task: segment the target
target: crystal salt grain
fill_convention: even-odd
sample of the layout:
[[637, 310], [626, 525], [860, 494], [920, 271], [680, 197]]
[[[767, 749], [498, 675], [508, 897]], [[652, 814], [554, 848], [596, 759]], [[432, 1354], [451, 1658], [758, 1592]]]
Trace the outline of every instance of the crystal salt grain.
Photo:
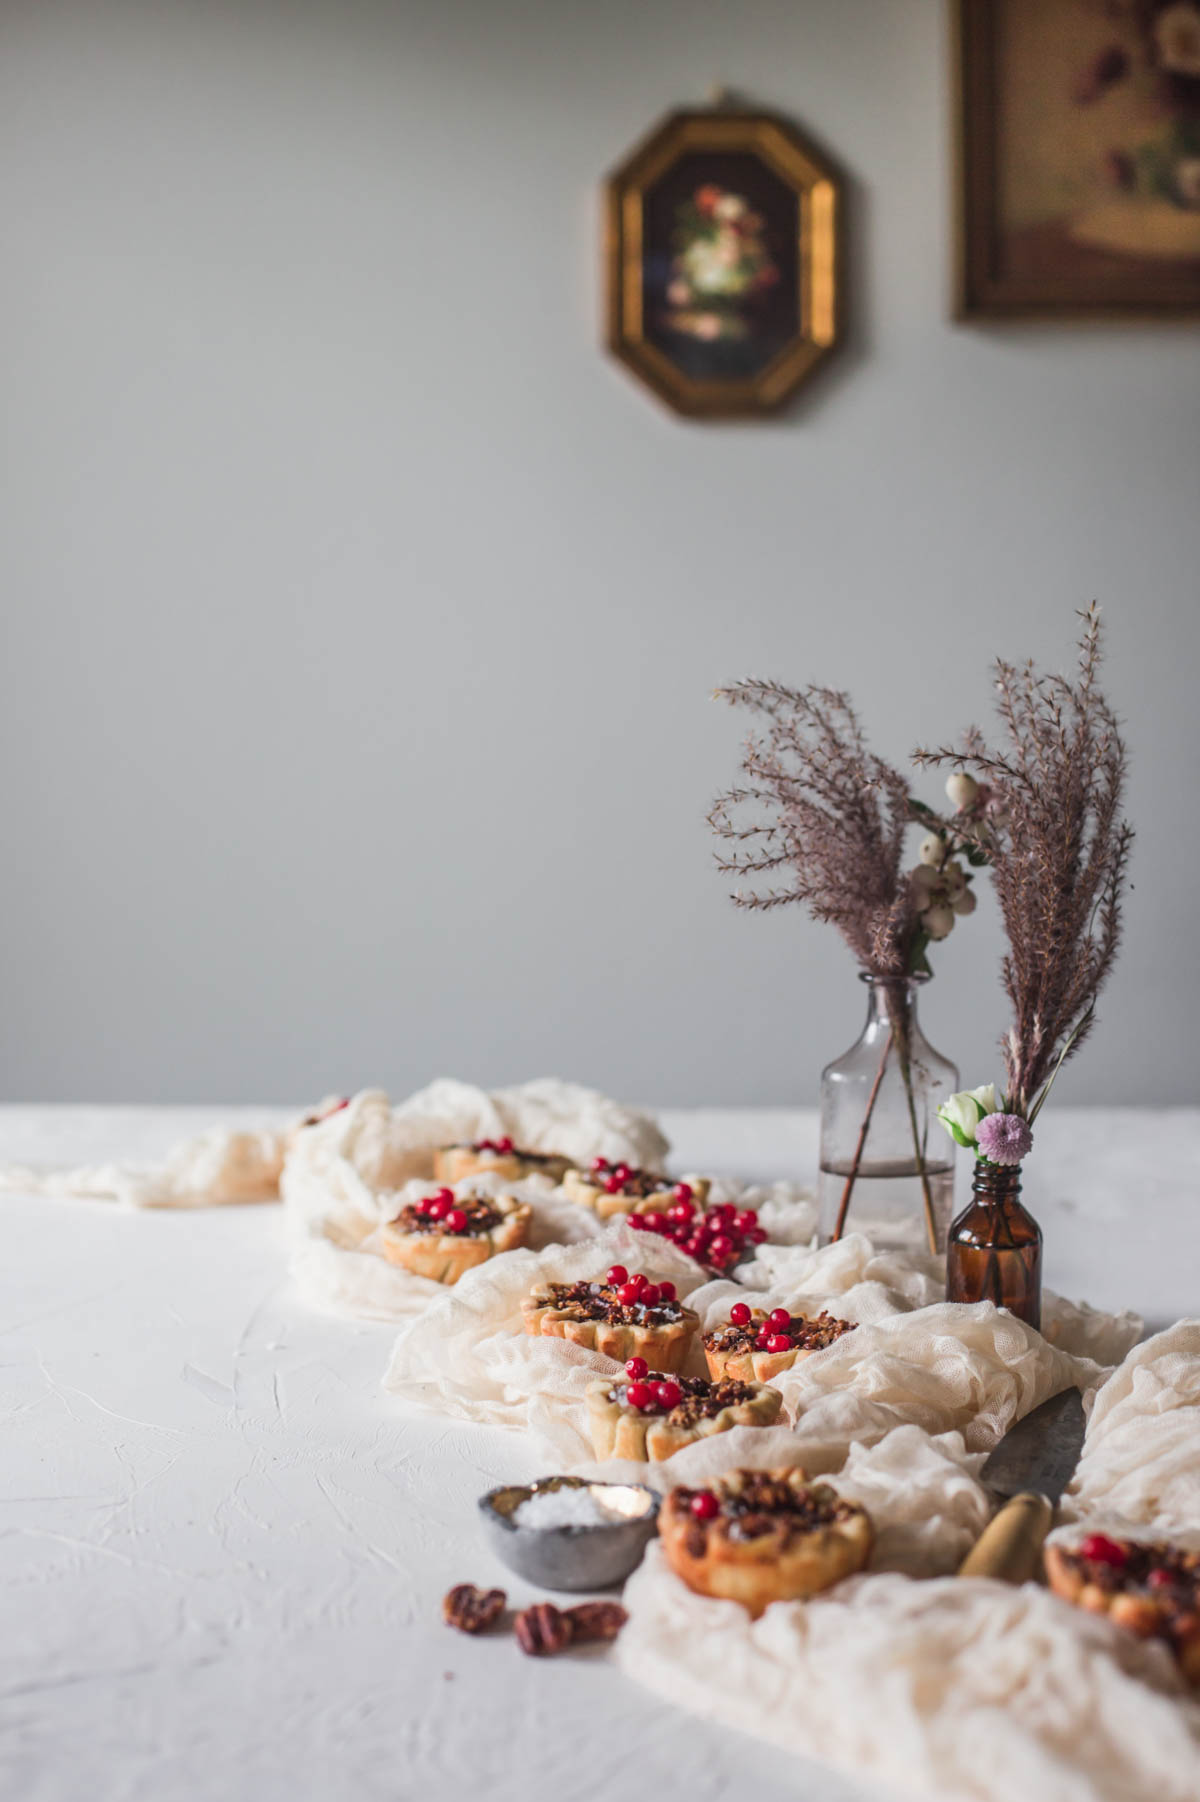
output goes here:
[[520, 1503], [514, 1512], [513, 1519], [518, 1526], [544, 1529], [571, 1526], [593, 1527], [616, 1524], [623, 1516], [603, 1506], [591, 1489], [570, 1487], [554, 1490], [537, 1491]]

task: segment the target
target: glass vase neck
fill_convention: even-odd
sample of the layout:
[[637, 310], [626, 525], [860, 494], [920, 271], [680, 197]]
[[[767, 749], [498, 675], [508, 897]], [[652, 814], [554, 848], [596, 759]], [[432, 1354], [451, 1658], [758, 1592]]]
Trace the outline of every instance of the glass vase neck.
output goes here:
[[867, 971], [859, 971], [859, 978], [868, 988], [866, 1027], [863, 1035], [868, 1041], [896, 1027], [899, 1022], [910, 1030], [916, 1026], [918, 991], [930, 978], [924, 974], [882, 975]]

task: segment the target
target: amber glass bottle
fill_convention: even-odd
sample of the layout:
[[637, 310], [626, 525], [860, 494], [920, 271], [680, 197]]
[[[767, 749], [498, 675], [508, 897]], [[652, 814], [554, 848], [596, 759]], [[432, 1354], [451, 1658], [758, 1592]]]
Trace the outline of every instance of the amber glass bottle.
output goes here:
[[972, 1303], [985, 1300], [1006, 1308], [1035, 1328], [1040, 1328], [1042, 1234], [1038, 1224], [1020, 1202], [1020, 1168], [976, 1163], [970, 1204], [950, 1225], [947, 1252], [947, 1301]]

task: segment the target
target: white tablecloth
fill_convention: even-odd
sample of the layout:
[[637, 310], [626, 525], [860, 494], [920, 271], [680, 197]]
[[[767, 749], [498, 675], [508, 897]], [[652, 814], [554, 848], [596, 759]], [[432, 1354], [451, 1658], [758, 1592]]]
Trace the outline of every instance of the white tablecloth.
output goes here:
[[[312, 1313], [291, 1291], [278, 1207], [135, 1214], [96, 1202], [25, 1198], [0, 1196], [4, 1254], [0, 1271], [0, 1795], [43, 1802], [341, 1802], [350, 1797], [450, 1802], [485, 1789], [492, 1802], [658, 1793], [714, 1801], [747, 1783], [762, 1802], [817, 1789], [827, 1802], [880, 1795], [665, 1706], [627, 1683], [601, 1655], [530, 1661], [509, 1641], [466, 1641], [440, 1625], [440, 1596], [455, 1581], [502, 1582], [518, 1604], [535, 1594], [490, 1558], [475, 1527], [474, 1498], [494, 1482], [542, 1474], [515, 1435], [407, 1417], [378, 1388], [394, 1329]], [[1140, 1310], [1154, 1326], [1200, 1308], [1200, 1111], [1046, 1111], [1026, 1190], [1047, 1234], [1047, 1281], [1061, 1293]], [[159, 1156], [176, 1140], [216, 1121], [283, 1118], [266, 1110], [0, 1108], [0, 1162], [77, 1163]], [[679, 1167], [805, 1179], [813, 1172], [816, 1131], [812, 1114], [707, 1110], [663, 1115]]]

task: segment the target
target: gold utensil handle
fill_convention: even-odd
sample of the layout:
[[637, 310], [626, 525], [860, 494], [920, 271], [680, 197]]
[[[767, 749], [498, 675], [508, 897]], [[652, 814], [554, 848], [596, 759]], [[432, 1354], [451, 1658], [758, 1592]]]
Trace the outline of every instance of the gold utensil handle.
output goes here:
[[1054, 1510], [1045, 1497], [1026, 1491], [1014, 1497], [996, 1514], [959, 1568], [958, 1575], [989, 1577], [1017, 1584], [1028, 1581], [1034, 1574], [1042, 1546], [1052, 1523]]

